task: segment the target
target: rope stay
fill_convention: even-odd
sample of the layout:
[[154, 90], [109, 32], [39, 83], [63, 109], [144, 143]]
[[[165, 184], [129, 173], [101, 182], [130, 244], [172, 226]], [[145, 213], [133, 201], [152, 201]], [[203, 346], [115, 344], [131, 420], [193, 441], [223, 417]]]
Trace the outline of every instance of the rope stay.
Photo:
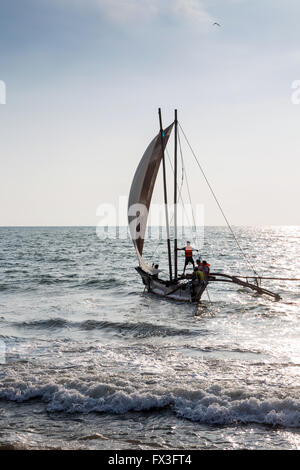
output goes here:
[[[180, 200], [182, 205], [183, 212], [189, 225], [192, 227], [192, 234], [193, 242], [198, 246], [197, 234], [195, 216], [191, 196], [187, 175], [184, 162], [182, 149], [179, 132], [178, 135], [178, 139], [181, 161], [181, 179], [180, 188], [177, 183], [178, 193], [178, 200]], [[182, 194], [184, 179], [186, 182], [187, 190], [191, 209], [192, 221], [190, 221], [189, 215], [186, 211]], [[167, 155], [169, 164], [174, 175], [174, 170], [168, 149], [166, 146], [165, 151]], [[159, 246], [160, 246], [160, 241], [157, 242], [153, 255], [151, 257], [155, 257]], [[174, 212], [170, 218], [170, 224], [172, 223], [174, 216]], [[160, 253], [159, 255], [159, 261], [160, 259]]]
[[[180, 188], [178, 184], [177, 186], [178, 190], [178, 199], [181, 200], [183, 212], [185, 215], [189, 224], [190, 224], [189, 216], [188, 215], [185, 209], [184, 205], [184, 201], [182, 196], [182, 192], [184, 180], [184, 175], [186, 175], [184, 167], [183, 157], [181, 152], [181, 161], [182, 165], [181, 172], [181, 179]], [[165, 149], [172, 172], [174, 175], [174, 170], [170, 156], [168, 149], [168, 147], [165, 148]], [[155, 249], [152, 255], [153, 259], [156, 255], [158, 248], [161, 244], [161, 241], [159, 240], [156, 245]], [[170, 218], [170, 226], [172, 222], [174, 217], [174, 211]], [[158, 254], [159, 262], [161, 257], [161, 253]]]
[[234, 239], [239, 249], [248, 265], [256, 276], [259, 277], [257, 272], [246, 254], [240, 244], [229, 222], [219, 201], [206, 175], [193, 149], [180, 123], [178, 122], [180, 128], [182, 132], [186, 142], [189, 147], [196, 162], [206, 182], [215, 201]]
[[[178, 185], [177, 186], [179, 191], [178, 194], [178, 199], [180, 199], [181, 200], [183, 212], [186, 217], [188, 224], [192, 226], [194, 230], [192, 231], [194, 232], [196, 227], [195, 226], [195, 219], [193, 209], [191, 202], [190, 192], [189, 191], [189, 187], [188, 190], [189, 197], [190, 199], [190, 203], [192, 210], [192, 217], [194, 225], [191, 223], [187, 212], [185, 208], [184, 201], [182, 195], [183, 184], [184, 180], [184, 175], [186, 182], [188, 188], [188, 185], [188, 181], [185, 170], [184, 165], [182, 154], [181, 153], [182, 169], [182, 176], [180, 189]], [[168, 158], [171, 168], [174, 175], [174, 170], [168, 151], [166, 147], [166, 151]], [[197, 239], [194, 233], [193, 234], [193, 239], [197, 244]], [[172, 221], [174, 216], [174, 212], [170, 219], [170, 225]], [[179, 139], [179, 135], [178, 133], [178, 137]]]
[[192, 230], [193, 241], [198, 245], [197, 241], [197, 237], [196, 224], [194, 212], [190, 191], [188, 180], [185, 167], [184, 164], [183, 155], [180, 137], [180, 133], [178, 131], [178, 140], [181, 158], [182, 163], [182, 167], [185, 177], [190, 206], [191, 207], [193, 223]]

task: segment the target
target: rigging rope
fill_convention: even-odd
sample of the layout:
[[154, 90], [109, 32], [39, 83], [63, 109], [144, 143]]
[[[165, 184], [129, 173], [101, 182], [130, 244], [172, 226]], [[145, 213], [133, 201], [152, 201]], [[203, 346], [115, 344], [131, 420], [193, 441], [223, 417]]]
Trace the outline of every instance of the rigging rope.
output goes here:
[[193, 225], [193, 230], [192, 228], [193, 234], [193, 241], [195, 241], [196, 243], [194, 244], [197, 244], [197, 236], [196, 229], [196, 225], [193, 207], [191, 197], [190, 190], [187, 177], [185, 168], [184, 163], [182, 149], [180, 137], [180, 135], [178, 132], [178, 140], [181, 158], [182, 164], [182, 166], [184, 173], [186, 181], [188, 194], [189, 198], [190, 205], [192, 213]]
[[[184, 164], [183, 156], [180, 137], [178, 132], [178, 139], [180, 151], [181, 161], [181, 181], [180, 188], [177, 183], [178, 193], [178, 199], [181, 200], [183, 211], [186, 217], [188, 224], [192, 226], [192, 234], [193, 240], [197, 245], [197, 235], [195, 219], [193, 207], [191, 199], [190, 188], [189, 190], [188, 180]], [[193, 224], [190, 222], [188, 214], [185, 208], [183, 199], [182, 194], [183, 185], [184, 181], [184, 176], [186, 181], [189, 200], [192, 212], [192, 220]], [[174, 176], [174, 170], [169, 153], [167, 147], [166, 147], [165, 151], [167, 155], [168, 159], [173, 174]], [[160, 245], [160, 239], [157, 244], [153, 253], [152, 258], [154, 258]], [[170, 226], [174, 217], [174, 211], [170, 218]], [[160, 262], [160, 252], [158, 256]]]
[[229, 222], [213, 189], [195, 153], [191, 146], [183, 129], [180, 123], [178, 122], [179, 126], [188, 145], [204, 178], [219, 208], [234, 239], [244, 258], [248, 265], [254, 273], [258, 276], [258, 274], [251, 262], [242, 248]]
[[[182, 193], [184, 178], [184, 172], [185, 174], [183, 159], [182, 153], [181, 156], [182, 168], [181, 175], [181, 182], [180, 189], [178, 185], [177, 184], [178, 192], [178, 197], [181, 201], [184, 214], [185, 214], [189, 224], [190, 224], [189, 218], [184, 206], [184, 202], [183, 200]], [[167, 146], [165, 149], [171, 169], [174, 176], [174, 170], [168, 150]], [[153, 260], [155, 256], [159, 246], [161, 245], [160, 240], [159, 240], [152, 255]], [[174, 217], [174, 211], [170, 219], [170, 226]], [[158, 257], [160, 263], [160, 259], [161, 255], [159, 252]]]
[[[188, 184], [188, 180], [184, 165], [183, 155], [182, 154], [181, 145], [179, 139], [179, 132], [178, 135], [178, 139], [180, 148], [182, 167], [182, 174], [181, 185], [180, 190], [177, 184], [179, 191], [178, 195], [179, 193], [178, 199], [180, 199], [181, 200], [183, 212], [186, 217], [189, 226], [192, 226], [192, 235], [193, 243], [198, 246], [197, 239], [197, 235], [196, 228], [195, 219], [191, 198], [190, 192]], [[190, 223], [190, 220], [187, 211], [186, 211], [182, 195], [184, 176], [186, 181], [187, 187], [192, 213], [192, 222], [194, 223]], [[167, 148], [166, 151], [168, 158], [173, 174], [174, 174], [174, 171], [172, 163]], [[173, 213], [170, 220], [170, 225], [172, 221], [174, 216], [174, 213]]]
[[[181, 193], [182, 191], [184, 176], [184, 167], [182, 167], [182, 183], [180, 189], [179, 188], [177, 184], [177, 186], [179, 190], [178, 197], [178, 199], [180, 199], [182, 203], [182, 206], [184, 214], [185, 214], [189, 224], [190, 222], [188, 216], [188, 215], [185, 209], [184, 204], [183, 198]], [[167, 149], [166, 147], [166, 151], [168, 158], [171, 168], [174, 175], [174, 169]], [[170, 220], [170, 225], [172, 221], [174, 216], [174, 213], [173, 213]], [[182, 159], [182, 163], [183, 165], [183, 161]]]

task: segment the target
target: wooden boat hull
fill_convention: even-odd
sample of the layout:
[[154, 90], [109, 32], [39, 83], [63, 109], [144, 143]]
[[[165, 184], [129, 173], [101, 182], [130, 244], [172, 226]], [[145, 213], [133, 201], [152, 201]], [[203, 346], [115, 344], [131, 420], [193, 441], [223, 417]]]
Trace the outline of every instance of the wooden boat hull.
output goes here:
[[176, 301], [180, 301], [192, 303], [198, 302], [201, 298], [203, 293], [207, 286], [207, 282], [203, 281], [201, 283], [197, 282], [184, 282], [180, 281], [174, 282], [167, 282], [149, 274], [139, 267], [137, 267], [136, 270], [140, 275], [145, 286], [147, 291], [159, 296], [167, 299], [171, 299]]

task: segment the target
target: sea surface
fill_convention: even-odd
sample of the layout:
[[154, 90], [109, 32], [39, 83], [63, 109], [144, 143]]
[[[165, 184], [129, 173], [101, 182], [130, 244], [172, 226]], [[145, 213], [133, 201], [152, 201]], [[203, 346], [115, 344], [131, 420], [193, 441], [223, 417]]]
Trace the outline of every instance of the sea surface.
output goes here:
[[[263, 286], [281, 294], [282, 300], [278, 302], [230, 284], [212, 283], [199, 305], [183, 304], [165, 300], [144, 292], [141, 280], [134, 268], [137, 264], [134, 247], [122, 228], [117, 239], [109, 230], [107, 239], [97, 235], [94, 227], [8, 228], [1, 227], [0, 236], [0, 449], [217, 449], [300, 449], [300, 282], [265, 281]], [[300, 277], [299, 251], [300, 227], [234, 227], [240, 243], [260, 276]], [[206, 227], [200, 253], [211, 265], [212, 271], [252, 275], [229, 231], [224, 227]], [[158, 241], [153, 229], [152, 238], [145, 242], [145, 257], [151, 262], [158, 262], [166, 272], [166, 244], [164, 240]], [[182, 270], [184, 253], [179, 253], [179, 265]]]

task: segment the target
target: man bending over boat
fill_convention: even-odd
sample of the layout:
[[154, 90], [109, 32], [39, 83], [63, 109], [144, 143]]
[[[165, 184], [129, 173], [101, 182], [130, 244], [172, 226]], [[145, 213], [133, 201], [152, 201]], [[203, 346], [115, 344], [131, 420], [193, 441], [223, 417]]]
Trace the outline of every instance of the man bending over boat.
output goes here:
[[201, 271], [197, 265], [194, 269], [194, 271], [192, 277], [192, 281], [195, 282], [202, 283], [200, 282], [204, 281], [204, 275], [202, 271], [202, 269]]
[[204, 281], [204, 275], [202, 271], [200, 270], [198, 266], [196, 266], [195, 268], [194, 266], [194, 271], [192, 276], [192, 280], [190, 284], [191, 286], [191, 293], [192, 297], [194, 297], [196, 293], [196, 288], [199, 284], [202, 285], [203, 285]]
[[195, 265], [193, 258], [193, 251], [199, 251], [191, 247], [190, 242], [191, 241], [187, 241], [187, 245], [185, 247], [181, 248], [177, 248], [177, 250], [184, 250], [185, 252], [185, 263], [183, 273], [184, 276], [185, 272], [185, 271], [188, 264], [191, 263], [193, 266], [194, 269]]

